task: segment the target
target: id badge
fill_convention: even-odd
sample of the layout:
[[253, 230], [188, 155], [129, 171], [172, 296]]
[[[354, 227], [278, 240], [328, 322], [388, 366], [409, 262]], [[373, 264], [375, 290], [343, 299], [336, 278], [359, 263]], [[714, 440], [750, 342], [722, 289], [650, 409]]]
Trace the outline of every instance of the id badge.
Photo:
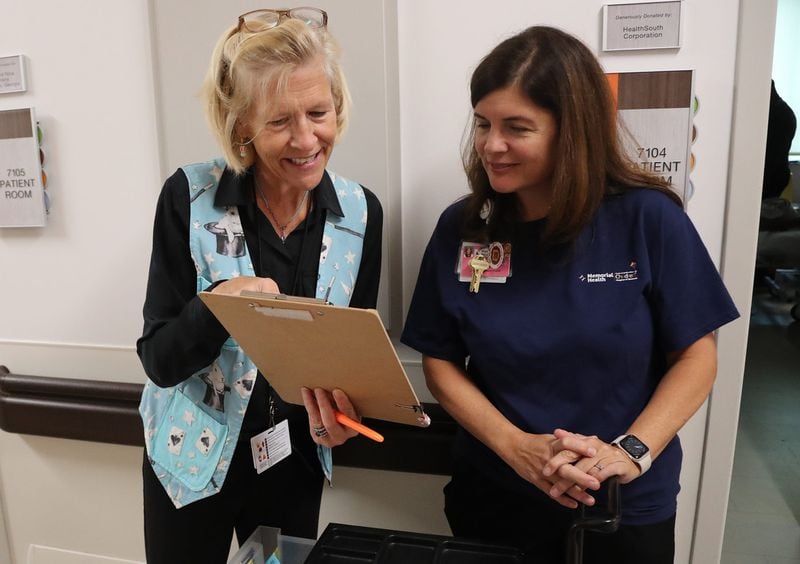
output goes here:
[[254, 467], [259, 474], [288, 457], [291, 453], [291, 443], [288, 422], [288, 420], [284, 420], [273, 427], [263, 432], [256, 435], [251, 438], [251, 448], [253, 457]]
[[488, 245], [464, 241], [459, 250], [459, 259], [457, 265], [457, 271], [460, 282], [471, 282], [473, 271], [470, 262], [475, 255], [480, 254], [484, 256], [489, 263], [489, 268], [482, 273], [481, 282], [498, 283], [505, 283], [511, 275], [511, 243], [492, 242]]

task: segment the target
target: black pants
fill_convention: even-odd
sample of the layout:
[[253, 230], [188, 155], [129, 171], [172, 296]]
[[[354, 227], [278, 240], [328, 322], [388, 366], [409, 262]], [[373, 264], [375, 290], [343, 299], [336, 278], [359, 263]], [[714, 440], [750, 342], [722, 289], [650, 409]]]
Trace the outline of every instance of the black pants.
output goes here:
[[[459, 463], [451, 481], [445, 487], [445, 511], [453, 535], [519, 547], [529, 555], [532, 564], [561, 564], [565, 562], [568, 528], [577, 515], [577, 511], [564, 508], [542, 493], [541, 498], [525, 496], [504, 489], [486, 478], [472, 467]], [[639, 526], [623, 525], [613, 534], [584, 533], [584, 564], [672, 564], [674, 559], [674, 532], [675, 516], [661, 523]]]
[[259, 475], [254, 470], [249, 442], [241, 440], [236, 449], [224, 484], [220, 492], [212, 496], [176, 509], [158, 480], [145, 456], [143, 467], [144, 521], [147, 564], [176, 564], [184, 562], [216, 564], [224, 564], [227, 560], [234, 529], [241, 545], [259, 525], [280, 527], [283, 534], [316, 539], [323, 481], [324, 477], [318, 463], [314, 464], [296, 451], [286, 459]]

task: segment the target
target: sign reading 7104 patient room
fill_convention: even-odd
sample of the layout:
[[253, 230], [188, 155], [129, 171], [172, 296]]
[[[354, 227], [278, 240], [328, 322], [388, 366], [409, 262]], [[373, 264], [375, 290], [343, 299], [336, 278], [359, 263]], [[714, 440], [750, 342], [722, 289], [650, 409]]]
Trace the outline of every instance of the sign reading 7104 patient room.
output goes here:
[[38, 143], [36, 136], [36, 125], [33, 108], [0, 111], [0, 227], [37, 227], [45, 225], [46, 217], [41, 166]]
[[662, 177], [685, 202], [691, 195], [689, 178], [690, 162], [690, 143], [692, 131], [692, 110], [694, 71], [689, 70], [620, 73], [606, 74], [615, 100], [618, 117], [628, 135], [622, 135], [624, 148], [633, 162], [643, 170]]
[[680, 46], [680, 33], [681, 1], [614, 4], [604, 5], [603, 10], [603, 51], [621, 50], [677, 48]]

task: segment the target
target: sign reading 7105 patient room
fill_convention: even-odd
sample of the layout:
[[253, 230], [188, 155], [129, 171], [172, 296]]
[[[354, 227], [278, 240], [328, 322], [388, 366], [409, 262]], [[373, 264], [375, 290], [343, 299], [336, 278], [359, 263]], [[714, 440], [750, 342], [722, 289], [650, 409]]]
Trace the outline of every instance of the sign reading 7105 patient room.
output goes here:
[[681, 1], [634, 3], [620, 4], [608, 4], [603, 7], [603, 51], [645, 49], [678, 48], [680, 44], [680, 33]]
[[36, 136], [36, 125], [33, 108], [0, 111], [0, 227], [37, 227], [45, 225], [46, 217], [41, 166], [38, 143]]

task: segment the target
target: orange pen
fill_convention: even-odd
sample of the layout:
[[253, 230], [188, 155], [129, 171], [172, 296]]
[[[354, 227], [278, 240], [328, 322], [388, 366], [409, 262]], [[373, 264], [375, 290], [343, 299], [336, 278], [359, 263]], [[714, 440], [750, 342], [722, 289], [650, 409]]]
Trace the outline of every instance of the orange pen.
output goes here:
[[360, 423], [355, 421], [339, 411], [334, 410], [335, 418], [340, 424], [350, 428], [367, 437], [379, 443], [384, 441], [384, 437], [380, 434], [366, 426]]

